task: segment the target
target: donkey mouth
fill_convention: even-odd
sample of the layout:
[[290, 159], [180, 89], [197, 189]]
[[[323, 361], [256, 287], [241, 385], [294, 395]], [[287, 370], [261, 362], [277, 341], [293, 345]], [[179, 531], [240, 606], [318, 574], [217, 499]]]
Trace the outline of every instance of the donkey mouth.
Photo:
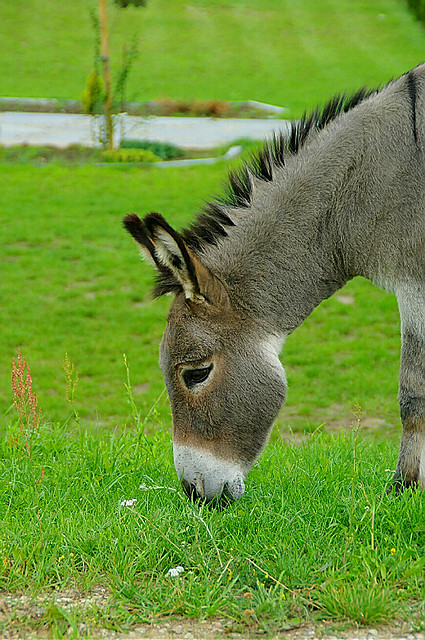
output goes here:
[[177, 474], [181, 481], [185, 492], [191, 500], [197, 500], [207, 503], [220, 502], [224, 504], [239, 499], [245, 491], [244, 474], [240, 468], [224, 460], [215, 458], [212, 454], [206, 451], [185, 446], [181, 446], [174, 444], [174, 461]]
[[233, 482], [229, 484], [228, 482], [222, 483], [214, 495], [207, 495], [205, 489], [205, 485], [201, 474], [198, 474], [194, 482], [189, 482], [183, 478], [181, 480], [184, 491], [190, 500], [202, 502], [214, 506], [224, 506], [239, 499], [243, 495], [245, 488], [244, 481], [240, 476]]

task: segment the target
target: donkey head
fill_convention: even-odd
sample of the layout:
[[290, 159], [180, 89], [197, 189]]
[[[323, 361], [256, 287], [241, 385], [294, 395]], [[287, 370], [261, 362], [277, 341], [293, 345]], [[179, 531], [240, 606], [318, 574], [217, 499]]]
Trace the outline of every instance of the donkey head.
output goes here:
[[233, 301], [227, 285], [217, 277], [187, 245], [181, 235], [171, 228], [159, 214], [150, 214], [142, 221], [133, 213], [124, 219], [124, 226], [141, 246], [143, 253], [152, 259], [161, 276], [176, 294], [170, 310], [160, 349], [160, 363], [171, 405], [173, 417], [173, 443], [175, 468], [186, 492], [190, 497], [203, 499], [208, 502], [214, 499], [239, 499], [244, 491], [244, 479], [266, 443], [274, 420], [285, 398], [286, 386], [285, 374], [278, 358], [278, 350], [272, 339]]

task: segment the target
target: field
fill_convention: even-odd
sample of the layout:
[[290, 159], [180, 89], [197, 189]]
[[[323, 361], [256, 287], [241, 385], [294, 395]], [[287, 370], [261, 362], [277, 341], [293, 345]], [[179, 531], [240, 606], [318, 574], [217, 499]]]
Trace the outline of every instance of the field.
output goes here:
[[[95, 628], [122, 630], [183, 616], [185, 620], [213, 618], [215, 633], [275, 633], [314, 622], [333, 620], [334, 629], [341, 629], [341, 620], [368, 626], [404, 621], [407, 629], [424, 630], [425, 621], [421, 604], [425, 596], [423, 578], [423, 549], [425, 502], [420, 492], [397, 498], [384, 494], [396, 453], [395, 445], [384, 441], [371, 447], [355, 427], [348, 435], [331, 438], [316, 434], [304, 445], [278, 444], [269, 447], [250, 477], [244, 498], [223, 512], [193, 505], [183, 496], [172, 468], [170, 438], [160, 433], [149, 438], [130, 430], [96, 436], [67, 425], [58, 427], [42, 427], [30, 436], [15, 427], [2, 442], [0, 474], [9, 491], [1, 491], [2, 528], [0, 588], [30, 595], [38, 605], [23, 606], [22, 599], [0, 593], [0, 603], [10, 618], [0, 613], [0, 626], [27, 638], [31, 632], [59, 637], [93, 637]], [[175, 577], [169, 575], [170, 568], [183, 567], [184, 571]], [[82, 610], [82, 603], [93, 590], [94, 596]], [[45, 599], [34, 599], [41, 591]]]
[[[397, 402], [399, 322], [395, 299], [363, 280], [355, 280], [314, 312], [308, 321], [287, 340], [283, 355], [289, 379], [289, 398], [278, 419], [268, 450], [249, 477], [246, 497], [223, 513], [189, 504], [179, 488], [172, 463], [170, 410], [156, 359], [169, 300], [150, 301], [153, 274], [120, 224], [126, 211], [151, 209], [166, 212], [179, 227], [220, 186], [228, 167], [165, 170], [103, 167], [33, 166], [3, 164], [3, 259], [8, 275], [0, 284], [4, 304], [1, 352], [8, 355], [1, 362], [2, 447], [0, 475], [3, 522], [0, 551], [0, 590], [42, 598], [26, 608], [10, 594], [0, 602], [9, 614], [0, 618], [0, 625], [17, 633], [92, 634], [97, 627], [122, 630], [175, 617], [212, 619], [219, 630], [273, 632], [323, 620], [349, 620], [352, 624], [371, 625], [404, 621], [408, 629], [423, 629], [423, 495], [386, 498], [385, 489], [395, 466], [400, 429]], [[43, 416], [39, 427], [18, 427], [9, 370], [19, 348], [31, 367], [32, 382]], [[103, 598], [83, 607], [84, 599], [101, 590]], [[184, 566], [183, 575], [170, 579], [168, 568]], [[121, 501], [138, 499], [130, 508], [120, 506]]]
[[[170, 299], [151, 300], [154, 271], [139, 259], [137, 248], [120, 223], [126, 212], [160, 211], [178, 228], [185, 225], [208, 199], [220, 192], [230, 165], [168, 169], [37, 163], [21, 163], [0, 163], [2, 182], [0, 202], [2, 277], [0, 281], [2, 328], [0, 335], [0, 632], [11, 637], [96, 637], [101, 631], [116, 634], [169, 621], [208, 621], [210, 634], [270, 635], [312, 624], [342, 633], [346, 626], [394, 625], [409, 631], [425, 631], [424, 535], [425, 498], [411, 491], [398, 498], [385, 493], [397, 460], [400, 426], [397, 398], [400, 341], [396, 298], [357, 278], [320, 306], [286, 342], [282, 356], [289, 382], [288, 399], [278, 418], [267, 450], [248, 477], [245, 497], [222, 511], [186, 501], [173, 469], [170, 410], [158, 364], [158, 349]], [[425, 34], [400, 1], [309, 1], [209, 0], [179, 1], [149, 0], [147, 9], [111, 13], [114, 65], [124, 39], [139, 35], [140, 56], [130, 77], [129, 98], [256, 99], [288, 106], [293, 117], [337, 91], [381, 83], [422, 61]], [[28, 3], [9, 0], [0, 4], [1, 66], [3, 95], [79, 98], [93, 59], [88, 1]], [[29, 366], [38, 405], [31, 396], [19, 406], [26, 417], [20, 421], [13, 404], [24, 384], [11, 384], [12, 359], [17, 367], [18, 349]], [[174, 578], [167, 572], [180, 565], [185, 570]]]
[[[291, 117], [298, 117], [302, 111], [340, 91], [352, 91], [365, 84], [372, 86], [378, 85], [418, 64], [424, 57], [424, 30], [408, 12], [404, 0], [307, 0], [177, 0], [149, 0], [145, 9], [114, 10], [110, 2], [111, 62], [115, 80], [121, 60], [123, 43], [130, 45], [135, 37], [138, 44], [139, 56], [129, 76], [127, 97], [132, 101], [162, 98], [240, 100], [253, 99], [288, 107]], [[51, 0], [4, 0], [0, 5], [0, 49], [1, 91], [4, 96], [70, 98], [80, 99], [86, 78], [93, 66], [94, 38], [89, 11], [98, 4], [96, 0], [77, 0], [61, 3]]]

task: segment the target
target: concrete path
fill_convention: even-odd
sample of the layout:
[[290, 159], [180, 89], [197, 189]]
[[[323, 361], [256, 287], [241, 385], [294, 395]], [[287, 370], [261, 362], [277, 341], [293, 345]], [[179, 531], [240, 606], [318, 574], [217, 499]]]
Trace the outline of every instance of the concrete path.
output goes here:
[[[183, 148], [198, 149], [207, 149], [230, 143], [239, 138], [248, 138], [261, 140], [271, 136], [273, 132], [288, 128], [290, 124], [286, 120], [270, 119], [230, 119], [154, 117], [146, 118], [125, 115], [116, 117], [116, 144], [121, 137], [171, 143]], [[100, 130], [103, 118], [77, 114], [1, 112], [0, 117], [0, 145], [7, 146], [26, 144], [33, 145], [50, 145], [64, 148], [72, 144], [79, 144], [87, 146], [99, 146]]]

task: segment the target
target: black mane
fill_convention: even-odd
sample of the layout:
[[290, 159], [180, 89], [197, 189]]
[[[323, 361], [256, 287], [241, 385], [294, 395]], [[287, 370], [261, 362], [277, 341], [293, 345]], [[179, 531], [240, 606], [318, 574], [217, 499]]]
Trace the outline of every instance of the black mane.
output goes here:
[[[377, 93], [378, 89], [362, 88], [351, 96], [335, 95], [324, 107], [315, 109], [309, 114], [305, 113], [299, 121], [293, 121], [289, 132], [280, 132], [264, 145], [263, 149], [255, 154], [236, 171], [231, 171], [222, 196], [208, 203], [189, 228], [182, 230], [181, 234], [188, 246], [196, 253], [201, 253], [206, 246], [217, 243], [222, 238], [228, 235], [226, 228], [235, 225], [227, 213], [227, 208], [249, 208], [252, 200], [252, 189], [251, 174], [262, 181], [273, 181], [273, 168], [281, 168], [285, 166], [285, 158], [295, 155], [303, 146], [311, 133], [321, 131], [341, 114], [349, 111], [373, 94]], [[154, 295], [159, 296], [165, 293], [179, 291], [181, 287], [171, 274], [158, 274]]]
[[221, 238], [228, 235], [225, 227], [234, 225], [225, 210], [230, 207], [245, 208], [251, 206], [252, 188], [249, 174], [253, 175], [260, 180], [269, 181], [273, 180], [273, 168], [280, 168], [285, 166], [285, 158], [289, 155], [295, 155], [303, 146], [310, 133], [322, 130], [339, 115], [352, 109], [378, 90], [362, 88], [353, 95], [347, 98], [345, 94], [333, 97], [322, 109], [317, 108], [309, 114], [305, 113], [299, 121], [291, 123], [290, 134], [281, 132], [274, 135], [272, 139], [237, 171], [230, 172], [228, 184], [225, 188], [223, 196], [207, 204], [203, 211], [189, 228], [182, 231], [182, 235], [189, 247], [199, 253], [205, 245], [214, 244]]

